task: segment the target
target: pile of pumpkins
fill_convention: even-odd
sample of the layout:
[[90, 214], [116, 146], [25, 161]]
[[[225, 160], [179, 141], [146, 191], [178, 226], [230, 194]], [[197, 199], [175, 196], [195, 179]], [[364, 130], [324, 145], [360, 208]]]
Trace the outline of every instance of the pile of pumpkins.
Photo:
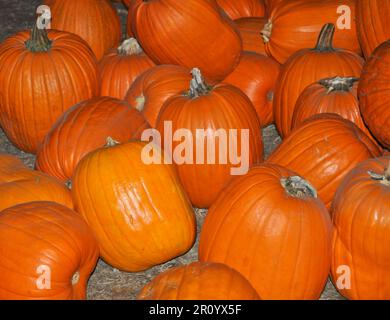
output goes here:
[[[35, 27], [11, 35], [0, 44], [0, 125], [11, 142], [21, 150], [36, 154], [36, 170], [29, 169], [13, 156], [0, 153], [0, 299], [85, 299], [88, 279], [99, 257], [115, 268], [128, 272], [146, 270], [186, 253], [194, 244], [196, 236], [196, 220], [193, 207], [209, 209], [200, 233], [199, 261], [169, 270], [157, 276], [139, 293], [139, 299], [319, 299], [329, 275], [340, 293], [350, 299], [390, 299], [390, 155], [390, 83], [390, 28], [386, 27], [390, 4], [388, 0], [355, 1], [349, 0], [128, 0], [127, 38], [122, 41], [120, 20], [112, 3], [107, 0], [46, 0], [51, 12], [51, 29]], [[166, 121], [171, 121], [174, 130], [184, 128], [195, 136], [199, 128], [212, 133], [219, 130], [248, 129], [249, 148], [239, 144], [237, 149], [247, 153], [250, 167], [245, 174], [233, 176], [230, 170], [237, 166], [236, 162], [202, 164], [169, 162], [167, 152], [143, 139], [145, 131], [155, 129], [163, 139]], [[265, 161], [261, 129], [274, 123], [283, 140], [279, 146]], [[147, 149], [165, 161], [146, 163], [142, 155]]]

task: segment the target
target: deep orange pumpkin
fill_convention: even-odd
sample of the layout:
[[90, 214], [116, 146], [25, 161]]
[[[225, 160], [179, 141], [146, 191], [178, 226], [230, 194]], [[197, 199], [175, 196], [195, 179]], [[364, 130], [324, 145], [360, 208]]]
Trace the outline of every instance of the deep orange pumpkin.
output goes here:
[[103, 56], [109, 50], [118, 46], [121, 39], [121, 30], [120, 19], [116, 10], [109, 0], [65, 0], [51, 0], [50, 7], [52, 16], [51, 27], [54, 29], [67, 31], [78, 35], [88, 43], [98, 60], [100, 60]]
[[306, 87], [314, 82], [324, 78], [339, 76], [343, 77], [348, 76], [359, 77], [364, 62], [362, 58], [353, 52], [333, 48], [332, 42], [335, 26], [331, 24], [327, 24], [323, 28], [320, 34], [317, 45], [314, 49], [304, 49], [297, 52], [283, 65], [280, 76], [277, 83], [274, 100], [274, 110], [275, 122], [278, 130], [282, 137], [286, 137], [290, 133], [293, 114], [296, 102], [299, 96]]
[[350, 16], [350, 25], [343, 28], [338, 27], [335, 33], [335, 47], [341, 48], [361, 54], [361, 49], [358, 41], [355, 21], [353, 18], [355, 14], [355, 0], [346, 0], [341, 3], [339, 0], [297, 0], [293, 1], [286, 1], [281, 5], [276, 5], [270, 13], [267, 24], [261, 32], [262, 34], [266, 52], [281, 64], [285, 63], [289, 57], [297, 51], [306, 48], [312, 48], [316, 43], [317, 36], [324, 24], [328, 23], [332, 23], [336, 25], [344, 21], [343, 16], [338, 12], [339, 8], [347, 8], [351, 11]]
[[90, 275], [94, 269], [99, 255], [98, 247], [93, 234], [81, 217], [74, 211], [58, 204], [51, 202], [31, 202], [6, 209], [0, 213], [0, 299], [85, 299], [87, 282]]
[[57, 118], [66, 110], [74, 104], [82, 100], [90, 98], [98, 94], [98, 81], [96, 60], [92, 52], [83, 40], [73, 34], [51, 30], [47, 31], [34, 28], [32, 32], [23, 31], [9, 37], [0, 46], [0, 124], [11, 142], [24, 151], [32, 153], [36, 152], [43, 138]]
[[234, 20], [247, 17], [263, 17], [265, 13], [265, 8], [263, 0], [243, 0], [239, 1], [235, 0], [216, 0], [218, 4], [229, 17]]
[[143, 131], [150, 127], [143, 116], [135, 109], [131, 107], [124, 101], [108, 97], [99, 97], [84, 101], [76, 105], [63, 114], [57, 121], [43, 141], [42, 146], [37, 155], [36, 165], [37, 169], [67, 182], [71, 178], [78, 163], [86, 154], [105, 145], [107, 137], [111, 137], [117, 141], [121, 142], [125, 142], [131, 139], [139, 139]]
[[102, 258], [116, 268], [126, 271], [141, 271], [170, 260], [188, 251], [194, 243], [196, 232], [196, 226], [195, 217], [189, 201], [183, 189], [173, 165], [164, 163], [164, 158], [161, 154], [159, 149], [151, 145], [150, 149], [153, 154], [161, 156], [161, 163], [147, 164], [144, 160], [144, 154], [148, 148], [146, 143], [134, 141], [118, 145], [111, 143], [106, 147], [92, 152], [85, 156], [78, 165], [72, 181], [72, 193], [76, 210], [81, 214], [93, 230], [98, 240]]
[[152, 127], [155, 127], [158, 115], [164, 103], [174, 95], [186, 92], [192, 77], [189, 69], [183, 67], [171, 65], [162, 65], [151, 68], [138, 77], [128, 91], [126, 95], [125, 100], [129, 102], [129, 104], [141, 112]]
[[120, 99], [124, 99], [128, 90], [137, 77], [150, 68], [154, 66], [154, 63], [146, 56], [136, 39], [130, 38], [123, 41], [123, 42], [117, 49], [113, 50], [107, 54], [100, 60], [99, 65], [101, 96], [108, 96]]
[[246, 94], [253, 104], [256, 110], [261, 126], [265, 127], [273, 122], [273, 99], [276, 82], [278, 78], [280, 70], [280, 65], [272, 59], [262, 55], [251, 52], [243, 52], [239, 64], [236, 68], [223, 82], [235, 86], [240, 89]]
[[18, 158], [16, 156], [0, 152], [0, 184], [11, 182], [17, 180], [31, 179], [32, 178], [38, 177], [42, 174], [40, 172], [32, 170], [23, 164], [23, 162]]
[[[180, 128], [190, 132], [193, 139], [181, 136], [179, 141], [171, 141], [173, 152], [182, 141], [186, 141], [192, 147], [193, 153], [186, 149], [183, 154], [179, 155], [180, 160], [174, 159], [177, 166], [179, 177], [193, 205], [199, 208], [208, 208], [231, 177], [233, 168], [246, 170], [244, 161], [237, 164], [233, 156], [242, 157], [244, 152], [248, 159], [248, 166], [263, 160], [263, 144], [259, 121], [253, 105], [245, 94], [234, 86], [226, 84], [219, 84], [210, 88], [202, 79], [197, 79], [197, 71], [193, 70], [194, 78], [187, 94], [173, 97], [165, 103], [158, 118], [156, 128], [160, 133], [163, 145], [167, 142], [165, 128], [165, 122], [171, 124], [173, 134]], [[236, 148], [230, 147], [233, 142], [229, 130], [235, 130], [236, 136]], [[243, 130], [248, 130], [248, 141], [242, 141]], [[198, 155], [197, 148], [201, 144], [204, 148], [204, 154]], [[204, 130], [204, 136], [196, 130]], [[210, 140], [216, 143], [213, 149]], [[233, 150], [238, 149], [235, 155]], [[211, 152], [207, 151], [210, 146]]]
[[[340, 186], [335, 197], [332, 210], [334, 229], [332, 263], [331, 268], [333, 281], [344, 296], [350, 299], [377, 299], [390, 300], [390, 252], [389, 248], [390, 234], [390, 156], [368, 160], [360, 164], [347, 175]], [[346, 267], [350, 268], [347, 273]]]
[[132, 29], [147, 55], [157, 64], [171, 64], [180, 65], [190, 68], [196, 67], [201, 69], [207, 79], [213, 83], [223, 80], [238, 64], [242, 47], [241, 39], [238, 31], [231, 20], [221, 13], [216, 1], [204, 0], [188, 0], [184, 1], [170, 0], [159, 0], [149, 1], [135, 0], [132, 17]]
[[199, 256], [200, 261], [220, 262], [228, 265], [238, 271], [250, 281], [262, 299], [318, 299], [326, 283], [330, 267], [331, 247], [331, 223], [329, 215], [323, 203], [317, 198], [315, 188], [291, 171], [275, 165], [266, 164], [252, 167], [247, 175], [233, 179], [221, 193], [208, 212], [200, 235]]
[[269, 16], [271, 12], [274, 8], [275, 7], [280, 3], [284, 1], [285, 0], [264, 0], [267, 16]]
[[335, 114], [319, 114], [311, 117], [304, 122], [285, 139], [282, 143], [270, 156], [267, 160], [267, 162], [279, 164], [296, 172], [310, 182], [317, 189], [319, 197], [322, 199], [328, 208], [340, 183], [347, 173], [359, 162], [380, 155], [381, 151], [377, 145], [358, 128], [355, 124]]
[[240, 33], [242, 40], [243, 47], [243, 51], [250, 51], [255, 52], [261, 54], [266, 54], [263, 41], [260, 32], [264, 27], [267, 21], [268, 20], [264, 17], [260, 18], [242, 18], [235, 21], [235, 23]]
[[142, 300], [258, 300], [260, 298], [252, 286], [240, 273], [229, 267], [223, 264], [217, 263], [193, 262], [192, 264], [172, 268], [158, 275], [142, 289], [137, 299]]

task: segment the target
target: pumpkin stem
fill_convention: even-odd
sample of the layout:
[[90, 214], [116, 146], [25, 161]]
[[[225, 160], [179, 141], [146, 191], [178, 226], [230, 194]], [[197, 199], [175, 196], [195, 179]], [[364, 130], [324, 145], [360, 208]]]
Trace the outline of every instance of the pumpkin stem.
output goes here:
[[142, 112], [144, 108], [146, 99], [145, 98], [145, 97], [142, 93], [139, 97], [138, 95], [135, 102], [136, 102], [135, 108], [139, 111]]
[[373, 180], [375, 180], [379, 181], [383, 184], [387, 186], [390, 186], [390, 162], [384, 173], [383, 174], [379, 174], [372, 171], [369, 171], [367, 172]]
[[316, 46], [313, 50], [318, 51], [334, 51], [333, 44], [333, 40], [335, 29], [335, 25], [331, 23], [328, 23], [323, 26], [318, 38], [318, 40]]
[[317, 192], [313, 186], [308, 182], [301, 177], [297, 176], [289, 176], [291, 177], [283, 178], [281, 180], [281, 184], [289, 195], [290, 195], [297, 198], [301, 198], [312, 197], [317, 198]]
[[120, 143], [112, 138], [113, 137], [108, 136], [106, 139], [106, 143], [105, 147], [113, 147], [120, 144]]
[[72, 285], [76, 285], [79, 281], [80, 277], [80, 274], [78, 270], [77, 272], [73, 274], [71, 281]]
[[263, 39], [264, 44], [265, 43], [268, 43], [270, 40], [272, 34], [272, 30], [273, 24], [271, 20], [268, 20], [268, 21], [264, 26], [260, 33]]
[[325, 87], [327, 90], [328, 94], [334, 91], [342, 91], [349, 92], [352, 88], [355, 82], [359, 81], [359, 78], [353, 77], [343, 77], [335, 76], [337, 77], [321, 79], [318, 83]]
[[190, 71], [193, 77], [190, 83], [190, 89], [188, 95], [192, 98], [196, 98], [202, 95], [204, 95], [208, 94], [211, 89], [211, 87], [207, 85], [202, 75], [200, 70], [198, 68], [194, 68]]
[[143, 51], [137, 40], [134, 38], [131, 38], [124, 40], [121, 44], [117, 49], [118, 54], [121, 55], [128, 55], [126, 56], [133, 55], [137, 55], [142, 53]]
[[25, 42], [26, 48], [32, 52], [47, 52], [51, 47], [51, 41], [48, 37], [47, 31], [45, 28], [39, 29], [37, 26], [37, 21], [31, 31], [30, 38]]

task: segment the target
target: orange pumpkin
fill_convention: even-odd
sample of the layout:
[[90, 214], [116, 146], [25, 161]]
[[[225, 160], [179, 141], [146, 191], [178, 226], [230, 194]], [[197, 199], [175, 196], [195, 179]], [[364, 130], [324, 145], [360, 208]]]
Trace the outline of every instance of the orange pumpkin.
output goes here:
[[38, 30], [35, 26], [32, 31], [23, 31], [9, 37], [0, 46], [0, 124], [9, 139], [20, 149], [26, 152], [35, 153], [44, 137], [58, 116], [78, 101], [90, 98], [98, 94], [98, 85], [96, 61], [92, 52], [83, 40], [73, 34], [51, 30], [46, 33], [46, 29]]
[[355, 21], [353, 19], [355, 12], [355, 0], [346, 0], [341, 3], [339, 0], [324, 0], [318, 1], [297, 0], [293, 1], [284, 1], [282, 5], [276, 5], [270, 13], [268, 17], [268, 21], [261, 33], [262, 34], [266, 52], [281, 64], [285, 63], [289, 57], [297, 51], [306, 48], [312, 48], [316, 43], [317, 36], [324, 24], [331, 23], [338, 26], [335, 36], [335, 47], [341, 48], [361, 54], [361, 49], [358, 41]]
[[282, 143], [270, 156], [267, 160], [268, 162], [278, 164], [296, 172], [310, 182], [317, 189], [319, 197], [322, 199], [328, 208], [340, 183], [347, 173], [359, 162], [380, 155], [381, 151], [378, 146], [357, 127], [351, 122], [335, 114], [319, 114], [311, 117], [304, 122], [285, 139]]
[[142, 289], [137, 299], [142, 300], [256, 300], [261, 299], [251, 285], [240, 273], [223, 264], [217, 263], [193, 262], [192, 264], [172, 268], [158, 275]]
[[223, 81], [240, 89], [246, 94], [253, 104], [256, 110], [261, 126], [265, 127], [273, 122], [273, 101], [274, 91], [280, 70], [280, 65], [269, 57], [251, 52], [243, 52], [240, 62], [236, 69]]
[[[229, 84], [219, 84], [210, 88], [203, 80], [199, 70], [195, 69], [192, 71], [194, 78], [191, 82], [189, 93], [182, 95], [177, 95], [166, 102], [160, 113], [157, 123], [156, 128], [160, 133], [163, 145], [171, 142], [173, 152], [176, 153], [177, 147], [183, 143], [187, 143], [192, 149], [191, 153], [187, 148], [178, 155], [173, 161], [177, 166], [179, 177], [193, 205], [199, 208], [207, 208], [212, 204], [221, 190], [233, 174], [245, 173], [250, 165], [262, 161], [263, 157], [263, 145], [260, 125], [253, 105], [243, 92]], [[180, 138], [175, 138], [173, 142], [166, 138], [169, 133], [165, 131], [166, 123], [171, 124], [173, 133], [181, 133]], [[242, 138], [246, 129], [249, 136]], [[201, 145], [204, 150], [203, 154], [199, 151]], [[185, 129], [185, 133], [177, 131]], [[231, 134], [236, 134], [236, 140]], [[193, 138], [188, 137], [189, 132]]]
[[269, 16], [271, 12], [274, 8], [275, 7], [280, 3], [284, 1], [285, 0], [264, 0], [267, 16]]
[[125, 95], [132, 84], [138, 76], [150, 68], [154, 66], [154, 63], [146, 56], [136, 39], [130, 38], [122, 42], [122, 44], [115, 50], [113, 50], [104, 56], [99, 63], [101, 96], [108, 96], [120, 99], [124, 99]]
[[277, 83], [274, 100], [274, 110], [275, 122], [278, 130], [282, 137], [286, 137], [291, 132], [292, 118], [296, 102], [301, 93], [306, 87], [314, 82], [327, 77], [344, 76], [348, 76], [359, 77], [364, 62], [362, 58], [353, 52], [333, 48], [332, 42], [335, 26], [331, 24], [327, 24], [323, 28], [320, 34], [317, 45], [314, 49], [304, 49], [297, 52], [291, 56], [287, 62], [283, 65], [280, 76]]
[[71, 178], [78, 163], [86, 154], [105, 145], [107, 137], [111, 137], [117, 141], [124, 142], [134, 138], [140, 138], [143, 131], [150, 127], [142, 115], [135, 109], [131, 107], [124, 101], [108, 97], [99, 97], [84, 101], [76, 105], [63, 114], [57, 121], [43, 141], [42, 148], [38, 151], [36, 165], [37, 169], [67, 182]]
[[131, 105], [141, 112], [152, 127], [155, 127], [158, 115], [164, 103], [174, 95], [183, 93], [187, 91], [191, 78], [191, 74], [189, 69], [183, 67], [171, 65], [161, 65], [152, 68], [141, 75], [137, 78], [126, 94], [125, 100]]
[[65, 0], [51, 0], [50, 6], [52, 18], [51, 25], [52, 29], [67, 31], [78, 35], [87, 42], [96, 56], [99, 61], [107, 51], [118, 46], [121, 38], [121, 30], [120, 19], [116, 10], [109, 0]]
[[[166, 164], [163, 156], [155, 146], [140, 142], [135, 141], [117, 145], [111, 143], [106, 147], [92, 152], [83, 158], [78, 165], [72, 181], [72, 193], [76, 210], [80, 213], [94, 231], [99, 243], [101, 256], [106, 262], [119, 269], [132, 272], [141, 271], [170, 260], [188, 251], [194, 243], [196, 232], [196, 225], [194, 213], [186, 195], [181, 185], [173, 165]], [[144, 159], [149, 149], [153, 154], [161, 156], [161, 162], [149, 164]]]
[[265, 13], [264, 0], [243, 0], [239, 1], [235, 0], [216, 0], [218, 4], [222, 9], [230, 18], [234, 20], [246, 17], [263, 17]]
[[250, 51], [255, 52], [261, 54], [267, 54], [264, 47], [264, 43], [261, 37], [260, 31], [261, 31], [268, 20], [264, 17], [259, 18], [255, 17], [253, 18], [242, 18], [235, 21], [235, 23], [240, 33], [242, 40], [243, 47], [243, 51]]
[[388, 246], [390, 242], [390, 156], [374, 159], [370, 159], [358, 165], [345, 177], [336, 194], [332, 209], [334, 229], [333, 240], [333, 249], [331, 271], [333, 281], [344, 296], [350, 299], [377, 299], [390, 300], [390, 251]]
[[170, 0], [144, 1], [135, 0], [132, 16], [132, 29], [147, 55], [157, 64], [171, 64], [180, 65], [190, 68], [196, 67], [202, 70], [205, 76], [212, 84], [224, 79], [238, 64], [242, 48], [241, 38], [234, 24], [226, 15], [222, 15], [221, 11], [216, 2], [207, 0], [188, 0], [184, 1]]
[[87, 282], [90, 275], [94, 269], [99, 255], [98, 247], [93, 234], [81, 217], [73, 210], [52, 202], [31, 202], [8, 208], [0, 213], [0, 299], [85, 299]]
[[41, 176], [41, 172], [32, 170], [23, 164], [23, 162], [18, 158], [16, 156], [0, 152], [0, 184], [11, 182], [17, 180], [24, 180], [39, 177]]
[[318, 299], [326, 283], [330, 267], [331, 249], [331, 221], [325, 206], [317, 197], [315, 189], [306, 181], [291, 171], [275, 165], [265, 164], [251, 168], [247, 175], [234, 178], [221, 193], [208, 212], [200, 235], [199, 256], [200, 261], [205, 261], [225, 263], [245, 276], [263, 299]]

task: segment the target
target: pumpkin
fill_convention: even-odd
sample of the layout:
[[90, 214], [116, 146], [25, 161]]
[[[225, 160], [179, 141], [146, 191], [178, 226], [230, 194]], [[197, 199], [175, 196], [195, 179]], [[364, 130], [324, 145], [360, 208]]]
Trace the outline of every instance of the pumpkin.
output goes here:
[[371, 0], [367, 1], [356, 1], [356, 22], [359, 40], [365, 57], [368, 59], [376, 47], [390, 38], [390, 30], [387, 24], [388, 18], [390, 14], [390, 3], [386, 0]]
[[216, 0], [218, 4], [227, 15], [233, 20], [234, 20], [246, 17], [263, 17], [265, 13], [264, 0], [243, 0], [239, 1], [235, 0]]
[[99, 97], [84, 101], [76, 105], [63, 114], [57, 121], [43, 141], [42, 146], [37, 155], [36, 165], [37, 169], [64, 181], [68, 181], [72, 176], [79, 161], [88, 153], [105, 145], [107, 137], [109, 136], [118, 141], [125, 142], [131, 139], [139, 139], [143, 131], [150, 127], [145, 119], [137, 110], [131, 107], [124, 101], [108, 97]]
[[18, 158], [16, 156], [1, 152], [0, 153], [0, 184], [11, 182], [17, 180], [22, 180], [40, 177], [41, 173], [37, 171], [31, 169], [24, 165], [22, 161]]
[[[183, 189], [173, 165], [168, 163], [155, 145], [137, 141], [117, 145], [110, 140], [107, 147], [91, 152], [82, 159], [76, 169], [72, 182], [72, 194], [76, 210], [82, 215], [94, 232], [98, 240], [102, 259], [114, 267], [124, 271], [141, 271], [170, 260], [183, 254], [191, 248], [195, 240], [196, 228], [195, 216], [189, 201]], [[145, 155], [149, 151], [160, 157], [160, 162], [151, 163], [145, 162]]]
[[229, 267], [220, 263], [194, 262], [192, 264], [172, 268], [158, 275], [149, 283], [143, 288], [138, 296], [137, 300], [259, 300], [260, 298], [252, 286], [240, 273]]
[[274, 91], [280, 70], [280, 65], [272, 59], [262, 55], [251, 52], [243, 52], [240, 62], [236, 69], [223, 81], [240, 89], [246, 94], [253, 104], [256, 110], [261, 126], [265, 127], [273, 122], [273, 99]]
[[147, 55], [157, 64], [171, 64], [180, 65], [190, 68], [196, 67], [202, 70], [205, 76], [212, 84], [224, 79], [238, 64], [242, 47], [241, 39], [235, 25], [227, 16], [222, 14], [216, 2], [207, 0], [188, 0], [184, 1], [170, 0], [163, 0], [149, 1], [135, 0], [132, 16], [132, 29]]
[[[345, 177], [336, 194], [333, 204], [332, 211], [334, 228], [333, 241], [333, 249], [331, 271], [333, 281], [344, 296], [350, 299], [376, 299], [390, 300], [390, 252], [389, 248], [390, 234], [390, 156], [374, 159], [370, 159], [358, 165]], [[345, 275], [350, 277], [345, 279]]]
[[390, 100], [390, 76], [388, 71], [390, 67], [390, 41], [388, 41], [379, 46], [374, 52], [365, 65], [362, 72], [358, 90], [361, 112], [364, 120], [371, 132], [385, 148], [390, 148], [390, 110], [389, 106]]
[[152, 127], [155, 127], [158, 115], [164, 103], [172, 96], [186, 92], [192, 77], [189, 69], [183, 67], [171, 65], [161, 65], [152, 68], [140, 75], [129, 89], [126, 95], [125, 99], [131, 105], [141, 112]]
[[253, 18], [242, 18], [235, 21], [237, 27], [240, 33], [242, 39], [243, 51], [250, 51], [255, 52], [261, 54], [267, 54], [264, 47], [264, 43], [261, 37], [260, 31], [261, 31], [268, 20], [264, 17], [259, 18], [255, 17]]
[[301, 93], [306, 87], [314, 82], [327, 77], [346, 76], [359, 77], [361, 72], [364, 61], [361, 57], [352, 52], [340, 49], [333, 49], [332, 42], [335, 26], [331, 24], [327, 24], [323, 28], [320, 34], [317, 45], [314, 49], [304, 49], [294, 53], [283, 66], [276, 87], [274, 99], [274, 113], [276, 126], [281, 136], [285, 137], [291, 132], [292, 118], [296, 102]]
[[278, 164], [296, 172], [310, 182], [317, 189], [319, 197], [321, 198], [328, 208], [340, 183], [347, 173], [359, 162], [380, 155], [381, 151], [378, 146], [357, 127], [351, 122], [335, 114], [324, 114], [313, 115], [294, 130], [270, 156], [267, 160], [268, 162]]
[[99, 255], [98, 247], [93, 234], [81, 217], [74, 211], [59, 204], [51, 202], [31, 202], [8, 208], [0, 213], [0, 299], [52, 299], [85, 299], [87, 282], [90, 275], [94, 269]]
[[50, 6], [52, 18], [51, 25], [52, 29], [67, 31], [78, 35], [88, 43], [99, 61], [108, 50], [118, 46], [121, 38], [121, 30], [120, 19], [116, 10], [109, 0], [65, 0], [52, 0]]
[[154, 64], [144, 53], [142, 49], [135, 38], [128, 38], [115, 50], [113, 50], [104, 56], [99, 62], [100, 80], [101, 96], [108, 96], [120, 99], [124, 99], [125, 96], [129, 88], [137, 77], [145, 71], [154, 66]]
[[271, 12], [274, 8], [275, 7], [280, 3], [284, 1], [285, 0], [264, 0], [267, 16], [269, 16]]
[[[186, 144], [185, 149], [173, 159], [176, 165], [180, 179], [193, 205], [199, 208], [208, 208], [216, 198], [218, 194], [231, 177], [231, 175], [244, 174], [250, 165], [262, 161], [263, 157], [263, 144], [259, 121], [253, 105], [245, 94], [237, 88], [228, 84], [219, 84], [213, 87], [208, 86], [198, 69], [193, 69], [192, 73], [194, 77], [190, 85], [190, 91], [186, 94], [173, 97], [165, 103], [158, 117], [156, 128], [160, 133], [162, 145], [171, 144], [174, 152], [179, 145]], [[166, 124], [171, 125], [172, 132], [176, 134], [177, 130], [186, 130], [179, 138], [165, 138], [170, 135], [166, 130]], [[248, 133], [247, 137], [244, 137], [244, 129]], [[203, 147], [203, 153], [199, 150]], [[166, 147], [164, 151], [169, 152]], [[191, 134], [191, 139], [187, 135]]]
[[[295, 1], [286, 1], [281, 5], [275, 6], [268, 17], [268, 21], [261, 33], [262, 34], [266, 52], [281, 64], [285, 63], [290, 56], [300, 49], [308, 48], [312, 48], [316, 43], [317, 36], [324, 24], [328, 23], [332, 23], [338, 26], [335, 36], [335, 47], [349, 50], [359, 54], [362, 52], [358, 41], [355, 21], [353, 19], [355, 11], [355, 0], [346, 0], [341, 3], [339, 0], [323, 0], [319, 1], [297, 0]], [[338, 9], [344, 7], [351, 11], [349, 15], [350, 25], [347, 24], [348, 17], [344, 19]], [[345, 26], [340, 24], [346, 22]]]
[[69, 33], [52, 30], [39, 29], [35, 27], [31, 32], [23, 31], [9, 37], [0, 46], [0, 124], [10, 141], [20, 149], [26, 152], [35, 153], [45, 135], [57, 118], [66, 110], [78, 101], [90, 98], [98, 94], [98, 81], [96, 61], [93, 54], [84, 41], [77, 36]]
[[277, 165], [265, 164], [251, 168], [247, 175], [234, 178], [221, 193], [208, 211], [200, 236], [199, 253], [199, 261], [218, 262], [223, 263], [238, 271], [247, 278], [262, 299], [318, 299], [326, 283], [330, 267], [331, 251], [331, 221], [325, 206], [318, 198], [315, 189], [306, 181], [295, 173]]

